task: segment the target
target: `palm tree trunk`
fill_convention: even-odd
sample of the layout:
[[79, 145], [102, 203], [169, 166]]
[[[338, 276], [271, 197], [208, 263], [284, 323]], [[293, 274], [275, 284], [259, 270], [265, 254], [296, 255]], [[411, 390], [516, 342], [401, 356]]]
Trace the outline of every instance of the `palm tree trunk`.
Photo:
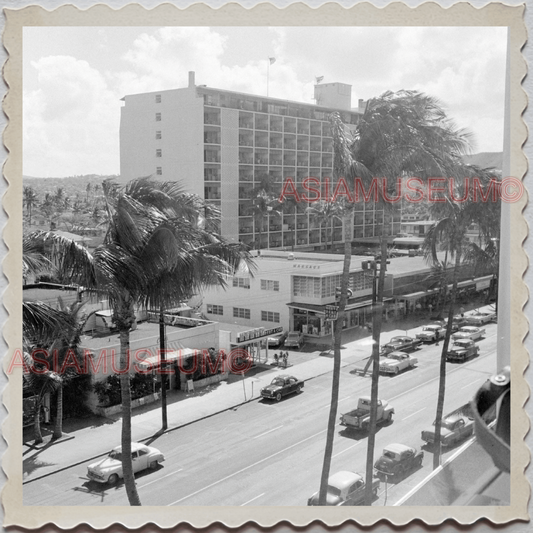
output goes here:
[[141, 504], [137, 490], [133, 470], [131, 447], [132, 438], [131, 423], [131, 401], [130, 378], [128, 369], [129, 365], [129, 332], [130, 326], [127, 325], [120, 328], [119, 332], [120, 342], [120, 379], [122, 403], [122, 432], [121, 436], [122, 456], [122, 464], [125, 484], [128, 500], [131, 506], [140, 506]]
[[166, 352], [165, 354], [166, 346], [165, 331], [164, 310], [162, 306], [160, 308], [159, 324], [160, 346], [160, 362], [161, 374], [160, 372], [161, 380], [161, 394], [162, 416], [162, 430], [166, 430], [168, 426], [167, 415], [167, 402], [166, 379]]
[[43, 440], [40, 423], [40, 415], [42, 400], [42, 396], [39, 394], [37, 397], [34, 409], [34, 444], [42, 444]]
[[373, 307], [373, 313], [372, 334], [373, 338], [372, 357], [371, 394], [370, 409], [369, 430], [367, 446], [366, 471], [365, 478], [365, 505], [371, 506], [373, 498], [372, 486], [375, 442], [377, 411], [377, 406], [379, 387], [379, 360], [380, 338], [382, 323], [384, 289], [387, 258], [387, 239], [385, 235], [385, 228], [383, 228], [383, 234], [381, 238], [381, 261], [376, 302]]
[[[338, 317], [334, 325], [334, 361], [332, 381], [331, 403], [329, 412], [326, 442], [320, 486], [319, 497], [319, 505], [326, 505], [327, 489], [331, 463], [337, 415], [340, 379], [341, 357], [340, 353], [342, 337], [342, 329], [347, 299], [347, 294], [349, 279], [349, 272], [351, 260], [351, 243], [350, 239], [347, 235], [345, 240], [343, 270], [341, 281], [341, 295], [339, 303]], [[345, 228], [349, 228], [348, 223]]]
[[64, 385], [60, 384], [57, 391], [56, 402], [57, 400], [56, 413], [56, 418], [54, 426], [54, 432], [53, 430], [52, 440], [56, 440], [61, 438], [63, 434], [62, 433], [63, 406], [63, 386]]
[[441, 445], [441, 430], [445, 396], [446, 380], [446, 356], [452, 332], [454, 310], [456, 299], [458, 279], [458, 275], [460, 267], [460, 262], [461, 252], [460, 248], [456, 253], [455, 263], [453, 273], [453, 283], [445, 337], [442, 348], [439, 372], [439, 383], [437, 405], [435, 427], [435, 433], [433, 455], [433, 469], [440, 467]]

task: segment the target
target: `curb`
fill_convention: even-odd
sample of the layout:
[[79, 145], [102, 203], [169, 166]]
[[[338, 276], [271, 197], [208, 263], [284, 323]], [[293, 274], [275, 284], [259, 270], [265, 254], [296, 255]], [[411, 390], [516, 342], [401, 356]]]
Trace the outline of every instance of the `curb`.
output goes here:
[[[228, 411], [245, 404], [262, 399], [259, 397], [255, 397], [224, 408], [190, 421], [174, 427], [168, 428], [164, 431], [160, 430], [151, 435], [138, 440], [137, 442], [143, 442], [162, 435], [190, 425], [202, 420], [204, 420], [221, 413]], [[61, 467], [56, 470], [49, 472], [22, 482], [22, 485], [28, 484], [55, 474], [84, 463], [104, 456], [108, 454], [110, 450]], [[327, 371], [303, 380], [305, 382], [316, 378], [331, 372], [332, 370]], [[354, 364], [359, 361], [351, 361], [345, 363], [341, 361], [341, 368]], [[74, 439], [76, 436], [72, 436], [68, 440]]]

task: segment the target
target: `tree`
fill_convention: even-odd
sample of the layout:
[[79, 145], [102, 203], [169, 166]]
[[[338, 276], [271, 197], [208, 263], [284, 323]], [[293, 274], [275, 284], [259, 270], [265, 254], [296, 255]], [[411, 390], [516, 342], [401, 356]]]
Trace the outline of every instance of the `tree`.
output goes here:
[[[343, 211], [339, 204], [328, 200], [320, 200], [313, 203], [308, 209], [311, 218], [322, 228], [323, 224], [326, 228], [326, 249], [328, 246], [328, 224], [330, 227], [331, 244], [329, 246], [331, 249], [333, 246], [333, 230], [335, 218], [342, 219], [342, 215]], [[350, 240], [351, 242], [351, 235]]]
[[[176, 196], [179, 192], [176, 184], [152, 181], [146, 178], [131, 181], [121, 190], [109, 183], [105, 188], [109, 225], [103, 243], [95, 250], [93, 255], [75, 243], [51, 233], [44, 233], [34, 236], [44, 244], [53, 243], [56, 251], [55, 260], [72, 281], [102, 290], [107, 294], [120, 340], [120, 377], [122, 400], [122, 428], [121, 437], [124, 480], [130, 505], [141, 505], [134, 481], [131, 454], [131, 398], [129, 368], [129, 333], [135, 321], [135, 306], [172, 301], [173, 295], [156, 295], [153, 286], [154, 282], [159, 283], [161, 287], [170, 288], [169, 284], [163, 284], [159, 278], [182, 275], [184, 285], [190, 279], [198, 279], [181, 267], [195, 268], [195, 263], [190, 257], [195, 253], [206, 254], [209, 246], [222, 245], [225, 241], [200, 228], [198, 222], [202, 212], [193, 221], [187, 216], [176, 216]], [[233, 267], [221, 257], [217, 263], [217, 273], [222, 278], [231, 273]], [[184, 249], [179, 246], [194, 236], [198, 239], [191, 243], [190, 249]]]
[[[384, 188], [378, 187], [378, 201], [386, 211], [392, 211], [394, 205], [390, 195], [401, 178], [408, 175], [423, 178], [434, 176], [456, 176], [462, 165], [460, 156], [467, 152], [469, 135], [466, 131], [457, 129], [449, 119], [438, 101], [415, 91], [401, 91], [394, 93], [389, 91], [369, 101], [351, 137], [342, 126], [339, 115], [333, 117], [338, 127], [331, 129], [334, 140], [334, 156], [341, 158], [346, 178], [352, 179], [357, 176], [368, 186], [374, 178], [383, 178]], [[367, 455], [365, 504], [370, 505], [372, 501], [373, 460], [375, 440], [379, 369], [379, 348], [381, 325], [383, 289], [387, 259], [386, 220], [384, 215], [381, 243], [380, 272], [376, 302], [373, 312], [373, 336], [371, 406]]]
[[[439, 385], [436, 412], [435, 427], [435, 438], [433, 450], [433, 469], [437, 468], [440, 464], [441, 448], [441, 434], [446, 385], [446, 357], [452, 332], [452, 326], [457, 294], [457, 287], [460, 270], [464, 263], [474, 259], [475, 255], [466, 253], [473, 246], [467, 241], [466, 234], [469, 227], [473, 222], [479, 224], [481, 239], [488, 243], [492, 243], [496, 230], [499, 234], [498, 222], [499, 218], [499, 202], [491, 202], [480, 204], [472, 195], [472, 189], [465, 190], [470, 184], [465, 180], [455, 186], [453, 197], [467, 199], [460, 202], [454, 201], [447, 192], [442, 193], [438, 196], [444, 201], [431, 203], [430, 210], [433, 216], [438, 219], [437, 223], [429, 230], [424, 243], [425, 256], [434, 266], [441, 265], [437, 255], [437, 245], [442, 246], [454, 261], [452, 283], [451, 300], [449, 306], [447, 327], [441, 354], [439, 376]], [[488, 173], [476, 168], [465, 166], [464, 170], [466, 179], [469, 173], [475, 172], [481, 179], [483, 184], [487, 187], [491, 179]]]
[[277, 197], [261, 189], [252, 197], [249, 212], [253, 215], [255, 226], [258, 230], [259, 235], [257, 248], [262, 249], [262, 235], [264, 227], [264, 219], [272, 213], [279, 214], [278, 202]]
[[33, 187], [29, 186], [23, 186], [23, 203], [26, 207], [29, 219], [29, 226], [31, 226], [32, 215], [33, 209], [38, 203], [38, 196]]

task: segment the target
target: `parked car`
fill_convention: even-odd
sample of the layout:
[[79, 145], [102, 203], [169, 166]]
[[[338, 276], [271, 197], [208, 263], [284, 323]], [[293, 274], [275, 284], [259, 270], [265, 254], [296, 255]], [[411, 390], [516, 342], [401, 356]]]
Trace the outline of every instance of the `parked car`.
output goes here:
[[492, 311], [476, 311], [465, 317], [465, 318], [468, 325], [480, 326], [492, 322], [496, 321], [497, 317], [496, 312]]
[[[329, 477], [328, 482], [326, 500], [326, 505], [331, 506], [338, 506], [357, 505], [363, 503], [365, 498], [365, 479], [363, 475], [349, 471], [341, 471]], [[317, 506], [319, 501], [319, 494], [317, 491], [308, 501], [308, 506]], [[376, 497], [380, 484], [380, 480], [375, 477], [372, 481], [372, 492]]]
[[413, 470], [421, 467], [423, 462], [424, 452], [403, 444], [394, 443], [387, 446], [383, 449], [382, 456], [376, 462], [374, 466], [377, 476], [389, 476], [400, 477]]
[[399, 351], [394, 351], [386, 355], [385, 358], [380, 359], [379, 366], [379, 370], [381, 373], [392, 374], [397, 374], [402, 371], [415, 366], [418, 362], [417, 358], [413, 357], [406, 353]]
[[[453, 317], [452, 324], [452, 333], [457, 331], [462, 327], [468, 325], [466, 318], [459, 315], [457, 315]], [[447, 318], [444, 323], [444, 324], [446, 328], [447, 322]]]
[[477, 356], [479, 353], [479, 348], [472, 339], [457, 339], [448, 351], [446, 355], [447, 361], [452, 362], [463, 362], [470, 358]]
[[[87, 466], [87, 474], [90, 479], [100, 483], [108, 483], [114, 485], [123, 477], [121, 446], [117, 446], [104, 458]], [[148, 468], [155, 469], [159, 463], [165, 460], [164, 455], [157, 449], [153, 447], [134, 442], [132, 445], [132, 452], [133, 472], [135, 473]]]
[[261, 389], [261, 397], [267, 399], [274, 399], [279, 402], [283, 396], [294, 393], [300, 393], [305, 383], [293, 376], [285, 375], [278, 375], [272, 380], [271, 384]]
[[304, 334], [301, 332], [291, 331], [285, 340], [284, 345], [285, 348], [296, 348], [301, 349], [304, 343]]
[[423, 342], [434, 342], [445, 336], [446, 328], [440, 325], [436, 324], [431, 324], [423, 327], [422, 332], [416, 334], [416, 338]]
[[380, 355], [384, 355], [394, 351], [413, 351], [417, 349], [421, 341], [419, 339], [413, 338], [406, 336], [396, 336], [391, 338], [389, 342], [382, 346], [380, 351]]
[[454, 341], [458, 339], [466, 339], [477, 340], [482, 338], [485, 334], [485, 329], [473, 326], [465, 326], [461, 328], [451, 336]]
[[[474, 422], [472, 412], [469, 404], [466, 404], [461, 407], [444, 416], [441, 425], [441, 445], [445, 447], [450, 446], [473, 435], [474, 427]], [[435, 440], [435, 432], [433, 428], [422, 431], [421, 436], [422, 440], [429, 444], [433, 444]], [[433, 426], [436, 426], [434, 421]]]
[[267, 339], [268, 347], [282, 347], [287, 337], [287, 332], [283, 331], [283, 332], [269, 336]]

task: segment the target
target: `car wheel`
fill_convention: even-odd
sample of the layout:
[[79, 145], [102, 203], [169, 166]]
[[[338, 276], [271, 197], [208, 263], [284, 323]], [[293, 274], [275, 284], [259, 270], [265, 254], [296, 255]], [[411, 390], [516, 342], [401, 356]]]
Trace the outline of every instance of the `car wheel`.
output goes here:
[[399, 373], [399, 369], [397, 366], [394, 370], [394, 374], [397, 375]]
[[119, 479], [119, 478], [118, 474], [111, 474], [108, 479], [108, 483], [111, 485], [115, 485], [118, 483]]
[[390, 411], [387, 417], [387, 422], [390, 423], [392, 422], [393, 418], [393, 413], [391, 412]]
[[302, 386], [300, 385], [299, 384], [296, 390], [297, 394], [300, 394], [302, 391]]
[[417, 461], [417, 467], [420, 468], [422, 467], [423, 459], [422, 457], [419, 457]]
[[152, 461], [151, 461], [149, 465], [149, 468], [153, 470], [157, 469], [159, 462], [156, 460]]
[[281, 393], [278, 392], [276, 395], [276, 401], [279, 401], [277, 402], [281, 401], [282, 397]]
[[374, 498], [377, 497], [378, 492], [378, 488], [377, 487], [373, 489], [373, 494]]

